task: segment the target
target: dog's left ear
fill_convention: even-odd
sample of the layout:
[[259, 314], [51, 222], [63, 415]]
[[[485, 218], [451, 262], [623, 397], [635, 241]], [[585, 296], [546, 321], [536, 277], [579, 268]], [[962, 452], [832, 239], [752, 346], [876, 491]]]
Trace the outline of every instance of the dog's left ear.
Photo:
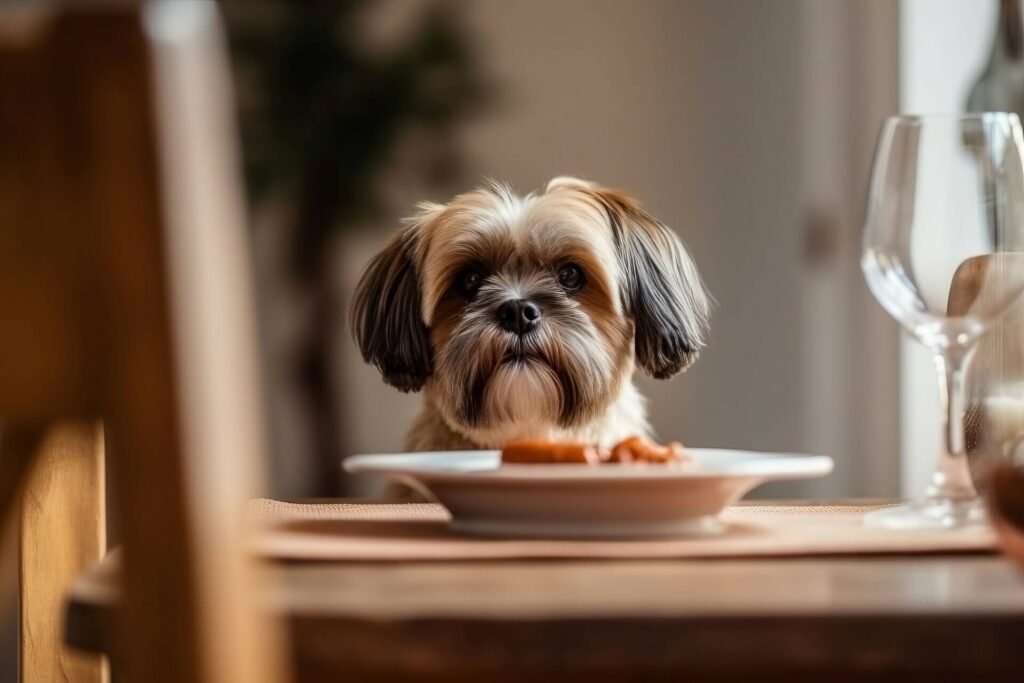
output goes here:
[[650, 215], [632, 198], [620, 191], [591, 186], [581, 189], [597, 199], [607, 213], [624, 278], [623, 300], [635, 326], [635, 351], [638, 364], [650, 375], [659, 379], [666, 379], [689, 367], [696, 359], [707, 334], [710, 302], [696, 267], [684, 246], [673, 231]]

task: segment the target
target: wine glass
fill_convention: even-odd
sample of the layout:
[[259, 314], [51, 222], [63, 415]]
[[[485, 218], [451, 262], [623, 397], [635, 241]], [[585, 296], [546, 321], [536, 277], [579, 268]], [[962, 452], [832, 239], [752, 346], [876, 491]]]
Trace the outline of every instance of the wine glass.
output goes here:
[[881, 128], [869, 190], [861, 265], [870, 290], [881, 305], [933, 354], [944, 412], [942, 453], [924, 497], [906, 505], [880, 510], [864, 516], [867, 525], [904, 529], [950, 529], [984, 521], [984, 513], [969, 472], [964, 442], [964, 376], [979, 339], [1006, 311], [1024, 289], [1024, 139], [1017, 115], [1004, 113], [984, 113], [958, 116], [900, 116], [887, 119]]

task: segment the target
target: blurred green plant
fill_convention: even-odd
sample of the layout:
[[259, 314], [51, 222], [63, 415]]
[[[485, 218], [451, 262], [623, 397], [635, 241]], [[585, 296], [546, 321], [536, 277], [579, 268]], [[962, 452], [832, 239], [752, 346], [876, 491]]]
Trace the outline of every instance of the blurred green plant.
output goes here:
[[255, 206], [270, 198], [283, 200], [290, 212], [289, 270], [296, 284], [309, 290], [313, 311], [297, 369], [308, 406], [320, 474], [316, 494], [331, 494], [338, 469], [338, 403], [329, 370], [331, 354], [338, 352], [334, 332], [344, 315], [330, 293], [329, 246], [336, 233], [379, 216], [386, 205], [380, 181], [411, 132], [421, 133], [413, 156], [425, 181], [437, 183], [449, 180], [459, 168], [458, 148], [452, 143], [454, 126], [486, 100], [487, 91], [456, 3], [448, 1], [420, 2], [412, 24], [402, 27], [401, 38], [381, 45], [368, 40], [367, 18], [381, 3], [373, 0], [222, 0], [235, 73], [247, 189]]

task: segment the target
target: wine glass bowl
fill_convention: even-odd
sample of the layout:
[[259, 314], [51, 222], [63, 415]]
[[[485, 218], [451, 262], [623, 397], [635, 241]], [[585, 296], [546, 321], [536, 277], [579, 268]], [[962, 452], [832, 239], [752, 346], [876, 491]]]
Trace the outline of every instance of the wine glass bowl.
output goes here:
[[980, 338], [999, 320], [1024, 291], [1024, 138], [1018, 118], [1015, 114], [986, 113], [935, 117], [903, 116], [886, 119], [880, 134], [869, 191], [861, 262], [866, 281], [875, 298], [910, 334], [932, 351], [939, 377], [940, 396], [944, 410], [944, 446], [930, 486], [922, 500], [866, 516], [866, 523], [892, 528], [951, 528], [980, 521], [984, 515], [970, 476], [964, 446], [964, 374]]

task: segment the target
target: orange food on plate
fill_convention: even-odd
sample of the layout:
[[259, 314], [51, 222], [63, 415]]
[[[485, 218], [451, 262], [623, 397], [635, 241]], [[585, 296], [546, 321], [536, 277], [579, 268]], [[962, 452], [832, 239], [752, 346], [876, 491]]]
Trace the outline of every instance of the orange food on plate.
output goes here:
[[680, 442], [672, 442], [664, 446], [646, 440], [635, 435], [617, 444], [609, 451], [589, 444], [566, 442], [555, 442], [537, 439], [529, 440], [516, 440], [508, 442], [502, 451], [502, 462], [506, 464], [581, 464], [598, 465], [608, 463], [687, 463], [691, 460]]
[[667, 463], [690, 462], [689, 458], [680, 442], [671, 442], [664, 446], [646, 440], [635, 435], [613, 446], [608, 462], [623, 463], [643, 462], [650, 463]]
[[515, 440], [507, 443], [502, 451], [502, 462], [509, 464], [600, 464], [601, 458], [597, 448], [588, 444], [578, 443], [554, 442], [536, 439], [538, 440]]

